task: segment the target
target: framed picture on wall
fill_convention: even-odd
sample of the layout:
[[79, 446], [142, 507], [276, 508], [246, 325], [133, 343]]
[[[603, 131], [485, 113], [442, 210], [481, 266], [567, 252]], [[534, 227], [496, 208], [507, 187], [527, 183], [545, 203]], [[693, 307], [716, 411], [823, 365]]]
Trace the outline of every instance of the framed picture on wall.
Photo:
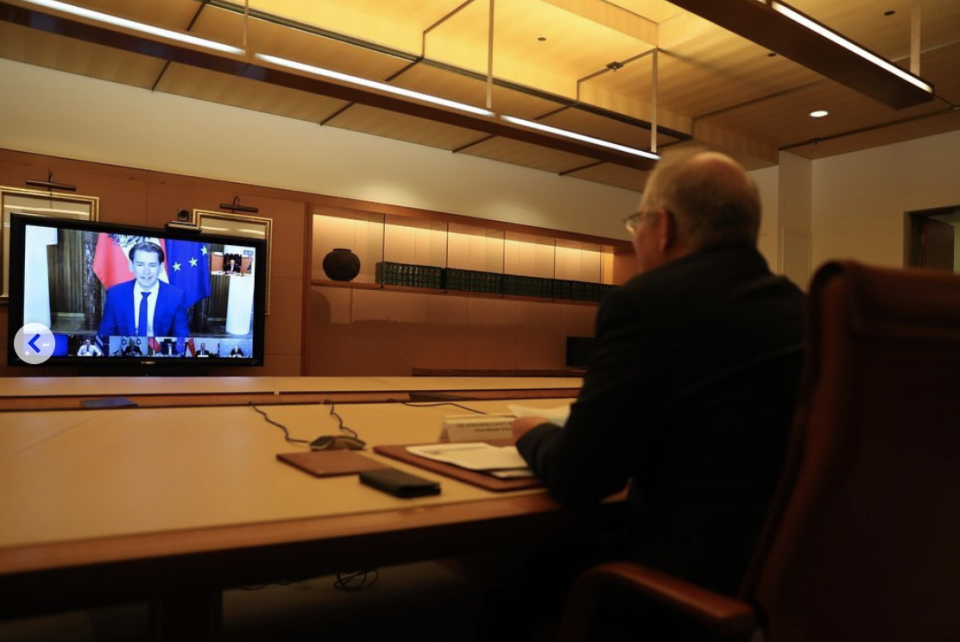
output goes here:
[[[267, 271], [265, 306], [266, 315], [270, 313], [270, 264], [272, 260], [272, 219], [249, 215], [194, 209], [192, 222], [200, 226], [201, 234], [225, 235], [266, 240], [267, 254], [265, 267]], [[256, 267], [255, 258], [236, 254], [230, 251], [228, 246], [221, 252], [215, 252], [211, 257], [211, 274], [243, 274]]]
[[0, 284], [0, 300], [8, 300], [9, 286], [8, 266], [9, 262], [9, 238], [7, 231], [10, 227], [10, 217], [13, 213], [33, 216], [92, 221], [98, 221], [99, 197], [70, 194], [61, 194], [52, 192], [0, 186], [0, 207], [2, 207], [2, 226], [0, 230], [2, 241], [0, 248], [0, 270], [2, 277]]

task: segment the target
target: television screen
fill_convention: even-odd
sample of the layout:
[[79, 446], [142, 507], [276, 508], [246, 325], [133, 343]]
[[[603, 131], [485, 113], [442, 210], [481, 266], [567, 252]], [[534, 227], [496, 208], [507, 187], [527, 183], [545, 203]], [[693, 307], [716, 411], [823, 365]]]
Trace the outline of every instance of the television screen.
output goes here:
[[[24, 365], [14, 346], [19, 329], [27, 364], [40, 349], [53, 352], [46, 363], [97, 367], [120, 365], [156, 366], [177, 365], [180, 372], [200, 371], [211, 365], [263, 365], [264, 308], [267, 260], [264, 240], [20, 215], [11, 218], [9, 267], [10, 285], [8, 360], [11, 365]], [[35, 329], [49, 328], [49, 335]]]

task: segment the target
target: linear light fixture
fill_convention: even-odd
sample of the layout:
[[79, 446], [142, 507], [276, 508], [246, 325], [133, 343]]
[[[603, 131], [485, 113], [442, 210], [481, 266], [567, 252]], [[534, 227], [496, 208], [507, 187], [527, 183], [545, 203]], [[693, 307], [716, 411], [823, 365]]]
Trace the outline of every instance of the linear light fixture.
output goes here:
[[53, 0], [22, 0], [26, 3], [101, 22], [151, 35], [226, 53], [241, 55], [246, 52], [242, 49], [221, 43], [123, 18]]
[[660, 156], [656, 154], [585, 135], [554, 127], [537, 122], [506, 115], [500, 115], [501, 119], [509, 123], [551, 134], [564, 137], [610, 149], [652, 160], [659, 160]]
[[923, 90], [932, 94], [934, 90], [933, 86], [920, 78], [911, 74], [905, 70], [860, 46], [781, 2], [772, 1], [771, 6], [778, 12], [808, 29], [820, 35], [876, 65]]
[[26, 179], [25, 184], [32, 187], [37, 187], [49, 190], [56, 190], [76, 192], [77, 188], [75, 185], [67, 184], [53, 181], [53, 175], [52, 171], [47, 173], [49, 174], [47, 180]]
[[934, 86], [823, 25], [779, 0], [670, 0], [673, 4], [789, 59], [841, 84], [895, 109], [900, 109], [931, 101], [934, 97]]
[[235, 196], [232, 203], [220, 203], [220, 209], [227, 210], [234, 212], [257, 213], [259, 212], [259, 208], [254, 206], [241, 205], [239, 202], [239, 196]]
[[351, 84], [356, 85], [437, 105], [480, 116], [492, 117], [496, 114], [489, 110], [388, 84], [370, 80], [355, 76], [267, 54], [255, 53], [255, 57], [263, 61], [276, 65]]

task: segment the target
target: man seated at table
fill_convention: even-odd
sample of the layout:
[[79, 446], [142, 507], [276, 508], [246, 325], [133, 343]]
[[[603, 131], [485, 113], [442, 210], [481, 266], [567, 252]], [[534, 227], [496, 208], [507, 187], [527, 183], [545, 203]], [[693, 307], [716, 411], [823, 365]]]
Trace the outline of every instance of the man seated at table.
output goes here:
[[77, 356], [86, 357], [103, 356], [103, 351], [95, 344], [94, 344], [90, 338], [85, 338], [82, 345], [80, 347], [77, 352]]
[[[762, 213], [756, 184], [735, 161], [721, 154], [699, 151], [664, 157], [649, 178], [638, 211], [624, 221], [631, 234], [640, 273], [605, 297], [597, 313], [595, 349], [564, 429], [535, 417], [518, 418], [513, 425], [519, 451], [554, 497], [568, 507], [590, 507], [628, 485], [636, 523], [618, 555], [726, 594], [735, 595], [757, 542], [782, 467], [802, 364], [803, 293], [785, 278], [773, 275], [756, 247]], [[610, 554], [607, 550], [570, 548], [571, 557], [552, 560], [558, 567], [579, 556], [564, 581]]]
[[140, 356], [143, 354], [141, 346], [141, 340], [138, 338], [134, 339], [132, 336], [123, 350], [123, 356]]

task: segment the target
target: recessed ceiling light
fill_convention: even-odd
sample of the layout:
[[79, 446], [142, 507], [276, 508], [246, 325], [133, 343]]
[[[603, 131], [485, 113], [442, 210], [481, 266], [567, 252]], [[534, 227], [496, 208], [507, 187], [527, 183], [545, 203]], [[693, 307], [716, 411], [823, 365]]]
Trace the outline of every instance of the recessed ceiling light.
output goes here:
[[822, 118], [828, 115], [829, 113], [828, 111], [824, 110], [817, 110], [810, 112], [810, 116], [814, 118]]
[[894, 10], [886, 10], [883, 15], [888, 17], [893, 15], [897, 12]]
[[548, 39], [546, 37], [542, 36], [540, 37], [538, 37], [538, 41], [543, 42], [544, 42]]

